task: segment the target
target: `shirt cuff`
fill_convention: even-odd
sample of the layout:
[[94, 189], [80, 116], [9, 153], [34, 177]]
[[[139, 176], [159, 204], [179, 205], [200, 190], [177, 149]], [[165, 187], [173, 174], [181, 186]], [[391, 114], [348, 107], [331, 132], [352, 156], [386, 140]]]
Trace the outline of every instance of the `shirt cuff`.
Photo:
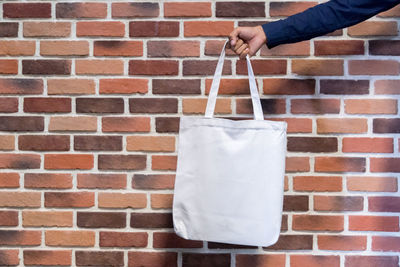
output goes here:
[[283, 40], [287, 39], [286, 38], [286, 36], [284, 32], [284, 28], [282, 25], [283, 20], [277, 20], [279, 21], [275, 21], [264, 24], [262, 26], [263, 29], [267, 39], [266, 46], [270, 49], [283, 43]]

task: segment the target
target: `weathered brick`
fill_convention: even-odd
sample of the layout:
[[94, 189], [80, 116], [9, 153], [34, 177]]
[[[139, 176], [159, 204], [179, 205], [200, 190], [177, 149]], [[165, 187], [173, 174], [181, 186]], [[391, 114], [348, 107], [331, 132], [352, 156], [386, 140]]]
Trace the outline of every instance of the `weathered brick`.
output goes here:
[[201, 88], [201, 83], [200, 79], [152, 79], [152, 93], [155, 94], [199, 94], [201, 93], [200, 86]]
[[76, 112], [79, 113], [123, 113], [124, 111], [124, 103], [123, 98], [77, 98], [76, 101]]
[[175, 21], [133, 21], [129, 23], [129, 36], [132, 37], [175, 37], [179, 36], [179, 22]]
[[81, 2], [76, 3], [56, 3], [56, 17], [59, 18], [105, 18], [107, 14], [107, 7], [106, 3], [99, 3]]
[[76, 74], [81, 75], [118, 75], [123, 74], [124, 70], [124, 62], [121, 60], [92, 60], [80, 59], [75, 61], [75, 70]]
[[368, 197], [368, 210], [374, 212], [400, 212], [400, 197], [380, 196], [376, 196], [374, 197]]
[[286, 160], [285, 168], [286, 172], [306, 172], [310, 171], [310, 159], [307, 157], [287, 157]]
[[[282, 114], [286, 113], [286, 102], [282, 99], [261, 99], [261, 103], [264, 115], [265, 114]], [[251, 99], [237, 99], [236, 102], [236, 112], [239, 114], [253, 114], [253, 111]]]
[[[215, 69], [217, 65], [217, 61], [213, 60], [184, 60], [183, 63], [183, 72], [182, 70], [183, 75], [213, 75], [215, 71]], [[225, 60], [222, 73], [224, 74], [222, 75], [227, 75], [231, 74], [231, 61], [227, 60]]]
[[77, 226], [85, 228], [126, 228], [126, 212], [77, 212]]
[[178, 75], [179, 67], [179, 62], [175, 60], [129, 60], [129, 75]]
[[97, 129], [97, 121], [96, 117], [82, 116], [74, 117], [62, 116], [59, 116], [55, 117], [51, 117], [50, 120], [49, 127], [49, 131], [60, 131], [64, 132], [67, 131], [82, 132], [80, 131], [89, 132], [95, 132]]
[[202, 248], [203, 246], [203, 242], [201, 241], [197, 241], [184, 239], [178, 236], [174, 233], [164, 232], [156, 232], [154, 233], [153, 234], [153, 247], [156, 248]]
[[129, 101], [129, 107], [130, 113], [177, 113], [178, 109], [178, 102], [176, 98], [130, 98]]
[[20, 41], [8, 40], [6, 41], [0, 41], [0, 55], [3, 56], [33, 56], [35, 53], [36, 45], [34, 41]]
[[41, 241], [41, 231], [29, 230], [0, 230], [0, 245], [15, 246], [36, 246], [40, 245]]
[[45, 56], [88, 56], [89, 54], [89, 43], [86, 41], [41, 41], [40, 44], [40, 55]]
[[148, 117], [106, 117], [102, 118], [102, 131], [105, 132], [149, 132], [150, 130], [150, 118]]
[[4, 3], [3, 6], [3, 17], [6, 18], [51, 18], [51, 4], [49, 3]]
[[19, 265], [19, 251], [16, 249], [3, 249], [5, 250], [0, 250], [0, 264], [4, 266], [17, 265]]
[[50, 188], [55, 189], [67, 189], [72, 188], [72, 174], [54, 173], [25, 173], [24, 178], [24, 187], [27, 188], [33, 188], [40, 189], [38, 188], [46, 189]]
[[397, 267], [399, 263], [399, 260], [397, 256], [366, 256], [350, 255], [346, 255], [345, 257], [346, 267], [370, 266], [378, 266], [393, 267]]
[[26, 37], [66, 37], [70, 36], [71, 30], [71, 23], [69, 22], [24, 22], [23, 25], [23, 36]]
[[366, 236], [362, 236], [338, 235], [318, 235], [318, 248], [322, 250], [328, 250], [351, 251], [361, 251], [366, 250], [367, 244], [367, 240]]
[[80, 21], [76, 23], [76, 35], [79, 37], [123, 37], [125, 34], [125, 24], [120, 21]]
[[140, 2], [136, 3], [134, 2], [131, 2], [127, 3], [112, 3], [112, 17], [115, 18], [127, 18], [150, 17], [158, 17], [159, 15], [159, 5], [158, 3], [148, 2]]
[[152, 170], [176, 170], [177, 162], [177, 156], [161, 155], [155, 155], [153, 156], [152, 157]]
[[307, 266], [311, 267], [326, 266], [339, 267], [340, 265], [340, 257], [336, 255], [291, 255], [290, 258], [290, 263], [292, 267], [298, 267]]
[[269, 78], [267, 79], [263, 79], [263, 93], [267, 95], [313, 95], [315, 92], [315, 80], [311, 79], [291, 79], [281, 78], [283, 79], [275, 78]]
[[308, 196], [298, 195], [286, 195], [284, 196], [283, 209], [285, 211], [308, 211], [309, 203], [309, 198]]
[[112, 155], [106, 154], [108, 155], [99, 155], [98, 158], [98, 168], [102, 170], [142, 170], [146, 168], [146, 156], [144, 155]]
[[374, 82], [375, 90], [375, 94], [379, 95], [382, 94], [388, 94], [399, 95], [400, 93], [400, 81], [398, 80], [378, 80]]
[[316, 98], [312, 99], [292, 99], [291, 102], [291, 112], [294, 114], [338, 114], [340, 111], [340, 100], [338, 99], [323, 99]]
[[349, 74], [354, 75], [398, 75], [400, 72], [400, 62], [393, 60], [374, 60], [350, 60], [348, 64], [349, 64]]
[[292, 62], [292, 71], [294, 74], [308, 76], [320, 76], [318, 75], [327, 76], [338, 76], [344, 74], [344, 64], [343, 60], [318, 59], [294, 59]]
[[10, 59], [0, 59], [0, 74], [17, 74], [18, 72], [18, 60]]
[[211, 3], [209, 2], [165, 2], [164, 5], [164, 17], [212, 17]]
[[122, 189], [126, 188], [127, 184], [127, 179], [126, 174], [104, 174], [99, 173], [97, 174], [83, 174], [83, 173], [77, 175], [77, 188], [81, 188], [94, 189], [98, 188], [101, 189]]
[[71, 74], [71, 60], [56, 60], [44, 59], [41, 59], [37, 60], [22, 60], [22, 74], [37, 75], [67, 75]]
[[143, 42], [141, 41], [94, 41], [94, 56], [122, 56], [126, 57], [135, 56], [142, 56], [143, 54]]
[[184, 36], [187, 37], [213, 36], [218, 37], [225, 37], [229, 35], [233, 31], [234, 27], [233, 21], [184, 21]]
[[321, 80], [320, 83], [320, 93], [322, 94], [326, 94], [343, 95], [341, 94], [350, 95], [361, 95], [368, 94], [369, 92], [369, 81], [367, 80], [344, 80], [330, 79], [328, 80]]
[[98, 200], [98, 206], [101, 208], [132, 208], [134, 209], [145, 208], [147, 204], [147, 199], [146, 194], [142, 193], [99, 193]]
[[398, 34], [397, 23], [396, 21], [365, 21], [348, 28], [348, 35], [353, 37], [370, 36], [395, 36]]
[[6, 97], [8, 98], [0, 98], [0, 112], [3, 113], [13, 113], [18, 112], [18, 98], [10, 97]]
[[94, 80], [88, 79], [81, 79], [70, 78], [66, 79], [47, 79], [47, 91], [48, 95], [84, 95], [95, 94], [95, 84]]
[[126, 78], [117, 79], [113, 78], [114, 79], [100, 79], [99, 90], [100, 94], [132, 94], [139, 93], [144, 94], [148, 92], [148, 79]]
[[400, 172], [400, 157], [396, 157], [392, 158], [370, 158], [370, 171], [373, 172]]
[[271, 17], [280, 16], [290, 16], [303, 11], [316, 5], [318, 3], [316, 2], [270, 2], [269, 5], [269, 9], [270, 15]]
[[322, 137], [287, 137], [287, 150], [291, 152], [308, 152], [319, 153], [323, 152], [327, 153], [332, 152], [338, 152], [338, 143], [337, 138], [331, 137], [326, 137], [328, 138]]
[[363, 133], [367, 132], [367, 120], [362, 118], [317, 118], [317, 131], [319, 134], [336, 133]]
[[44, 197], [44, 203], [45, 207], [62, 208], [88, 208], [94, 206], [94, 192], [45, 192]]
[[376, 133], [400, 133], [400, 119], [398, 118], [375, 118], [377, 119], [373, 119], [373, 132]]
[[317, 56], [338, 55], [364, 55], [364, 41], [360, 40], [319, 40], [314, 42], [314, 48], [315, 52], [313, 53]]
[[22, 217], [23, 221], [22, 222], [23, 226], [30, 227], [73, 227], [73, 211], [30, 211], [26, 210], [22, 212]]
[[132, 188], [138, 189], [142, 189], [147, 190], [145, 189], [155, 190], [162, 189], [160, 190], [167, 189], [174, 189], [175, 175], [164, 174], [152, 174], [148, 175], [144, 174], [136, 174], [133, 176], [132, 183]]
[[172, 209], [173, 201], [173, 194], [151, 194], [151, 205], [152, 209]]
[[354, 138], [350, 137], [346, 137], [341, 141], [343, 142], [342, 147], [342, 152], [375, 153], [394, 153], [393, 144], [393, 138], [374, 138], [360, 137]]
[[4, 210], [5, 211], [0, 211], [0, 226], [18, 226], [19, 223], [18, 218], [18, 211]]
[[182, 256], [182, 267], [203, 267], [207, 266], [222, 267], [227, 267], [231, 266], [231, 259], [230, 254], [224, 254], [196, 253], [184, 253]]
[[18, 144], [19, 150], [43, 151], [68, 151], [70, 147], [70, 140], [69, 136], [65, 135], [20, 135], [18, 138]]
[[175, 136], [128, 136], [126, 139], [126, 147], [127, 151], [139, 151], [160, 152], [175, 152]]
[[72, 250], [24, 250], [23, 253], [24, 265], [40, 265], [44, 266], [49, 265], [71, 265], [72, 259]]
[[362, 211], [363, 209], [363, 197], [359, 196], [314, 196], [314, 210], [319, 211]]
[[350, 191], [355, 191], [378, 192], [397, 192], [398, 188], [397, 179], [396, 177], [375, 177], [364, 176], [366, 177], [360, 176], [353, 176], [351, 177], [347, 177], [347, 189]]
[[122, 251], [76, 251], [75, 253], [75, 257], [76, 265], [79, 266], [124, 266], [124, 252]]
[[65, 247], [63, 246], [70, 247], [72, 246], [77, 247], [93, 247], [95, 244], [95, 231], [86, 231], [76, 230], [72, 231], [52, 230], [47, 230], [45, 233], [45, 242], [46, 246], [55, 246], [60, 247], [58, 246]]
[[4, 153], [0, 154], [0, 169], [36, 169], [40, 168], [41, 160], [40, 155], [34, 154], [19, 154], [7, 153]]
[[395, 232], [399, 232], [399, 216], [382, 216], [362, 215], [349, 215], [349, 231], [374, 231]]
[[293, 230], [298, 230], [319, 231], [344, 231], [344, 217], [337, 215], [293, 215], [292, 226]]
[[17, 22], [0, 22], [0, 37], [17, 37], [18, 35], [18, 29], [19, 27]]
[[197, 41], [149, 41], [147, 44], [147, 55], [150, 57], [200, 57], [200, 43]]
[[[287, 67], [287, 61], [285, 60], [268, 60], [262, 59], [258, 60], [254, 59], [253, 61], [252, 59], [252, 65], [253, 71], [255, 75], [275, 75], [286, 74]], [[247, 75], [247, 64], [245, 60], [238, 60], [236, 66], [236, 73], [238, 74], [242, 74]]]
[[357, 157], [315, 157], [315, 171], [318, 172], [365, 172], [366, 168], [366, 159]]
[[396, 56], [400, 55], [400, 41], [396, 40], [370, 40], [369, 43], [369, 54], [374, 55], [385, 55]]
[[147, 245], [148, 234], [144, 232], [126, 233], [128, 232], [106, 232], [102, 231], [101, 233], [100, 231], [100, 247], [127, 247], [131, 248], [138, 247], [146, 247]]
[[74, 136], [74, 150], [79, 151], [122, 151], [122, 136], [95, 136], [83, 135], [81, 136]]
[[[207, 98], [186, 98], [182, 100], [182, 109], [184, 114], [204, 114], [206, 109], [207, 102]], [[228, 114], [232, 113], [231, 106], [231, 100], [229, 99], [220, 98], [216, 100], [215, 113], [218, 114]]]
[[284, 267], [286, 262], [284, 254], [238, 254], [236, 256], [236, 266], [239, 267], [257, 266], [262, 267], [272, 266], [279, 267]]
[[165, 266], [172, 267], [178, 267], [178, 254], [175, 252], [145, 252], [133, 251], [129, 251], [128, 254], [128, 266], [131, 267], [140, 267], [144, 266], [151, 267]]
[[44, 168], [49, 170], [66, 169], [88, 170], [93, 168], [94, 164], [94, 156], [91, 154], [46, 154], [44, 157]]
[[400, 252], [400, 237], [394, 236], [373, 236], [372, 239], [372, 250], [375, 251], [385, 251]]
[[296, 191], [300, 191], [331, 192], [338, 192], [342, 191], [342, 178], [339, 176], [294, 176], [293, 179], [293, 189]]
[[179, 117], [156, 117], [155, 121], [156, 125], [156, 132], [161, 133], [170, 133], [168, 132], [175, 133], [179, 133], [180, 119]]
[[23, 108], [26, 113], [30, 112], [41, 113], [67, 113], [71, 112], [71, 99], [69, 98], [43, 97], [25, 97], [24, 99], [24, 103]]
[[260, 50], [260, 55], [263, 56], [309, 56], [310, 54], [310, 41], [304, 41], [300, 42], [287, 44], [282, 44], [271, 49], [270, 49], [266, 46], [262, 46]]
[[216, 9], [216, 17], [265, 17], [265, 3], [263, 2], [249, 2], [245, 1], [247, 2], [217, 2], [215, 7]]
[[0, 79], [0, 94], [42, 94], [43, 92], [43, 81], [40, 79], [30, 79], [8, 78], [2, 78], [4, 79]]
[[313, 243], [312, 236], [313, 235], [284, 235], [280, 234], [278, 241], [273, 245], [268, 247], [263, 248], [266, 250], [312, 250]]
[[7, 172], [3, 172], [1, 173], [0, 174], [0, 188], [17, 188], [20, 186], [19, 181], [20, 180], [19, 173]]

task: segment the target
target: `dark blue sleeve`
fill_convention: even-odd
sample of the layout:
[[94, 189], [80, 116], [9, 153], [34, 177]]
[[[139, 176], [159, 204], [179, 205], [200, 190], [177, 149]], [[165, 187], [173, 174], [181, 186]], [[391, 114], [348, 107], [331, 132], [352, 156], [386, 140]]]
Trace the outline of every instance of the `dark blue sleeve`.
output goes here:
[[268, 23], [262, 25], [264, 31], [267, 37], [267, 47], [271, 48], [281, 44], [298, 42], [306, 40], [332, 32], [338, 29], [344, 28], [358, 23], [371, 17], [383, 11], [390, 9], [400, 3], [400, 0], [331, 0], [308, 9], [303, 12], [296, 14], [284, 19]]

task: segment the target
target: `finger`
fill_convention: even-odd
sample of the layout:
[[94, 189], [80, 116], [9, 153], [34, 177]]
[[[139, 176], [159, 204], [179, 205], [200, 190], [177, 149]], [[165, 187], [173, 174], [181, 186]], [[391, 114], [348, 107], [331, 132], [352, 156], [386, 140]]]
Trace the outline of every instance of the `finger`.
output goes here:
[[244, 44], [235, 51], [237, 55], [240, 55], [244, 50], [248, 48], [248, 45], [246, 44]]
[[241, 39], [238, 39], [234, 48], [234, 51], [237, 51], [244, 43], [245, 42]]
[[231, 47], [234, 47], [238, 38], [238, 36], [240, 32], [240, 28], [238, 28], [240, 27], [236, 28], [231, 32], [229, 36], [230, 42]]
[[239, 55], [240, 59], [245, 59], [247, 54], [248, 54], [249, 50], [247, 47], [240, 55], [240, 57]]

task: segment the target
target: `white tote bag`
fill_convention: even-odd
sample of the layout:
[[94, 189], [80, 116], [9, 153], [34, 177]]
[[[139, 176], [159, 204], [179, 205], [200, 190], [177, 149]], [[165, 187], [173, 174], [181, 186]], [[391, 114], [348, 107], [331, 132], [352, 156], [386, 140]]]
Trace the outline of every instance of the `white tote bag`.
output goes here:
[[267, 121], [263, 119], [263, 114], [257, 87], [249, 58], [247, 57], [247, 63], [251, 96], [255, 120], [243, 120], [237, 121], [220, 118], [213, 118], [214, 109], [223, 67], [225, 52], [224, 45], [215, 73], [207, 103], [205, 117], [182, 117], [180, 121], [178, 148], [178, 157], [173, 206], [173, 219], [174, 229], [177, 234], [185, 239], [210, 241], [226, 243], [259, 246], [269, 246], [276, 242], [280, 234], [282, 212], [286, 146], [286, 122]]

